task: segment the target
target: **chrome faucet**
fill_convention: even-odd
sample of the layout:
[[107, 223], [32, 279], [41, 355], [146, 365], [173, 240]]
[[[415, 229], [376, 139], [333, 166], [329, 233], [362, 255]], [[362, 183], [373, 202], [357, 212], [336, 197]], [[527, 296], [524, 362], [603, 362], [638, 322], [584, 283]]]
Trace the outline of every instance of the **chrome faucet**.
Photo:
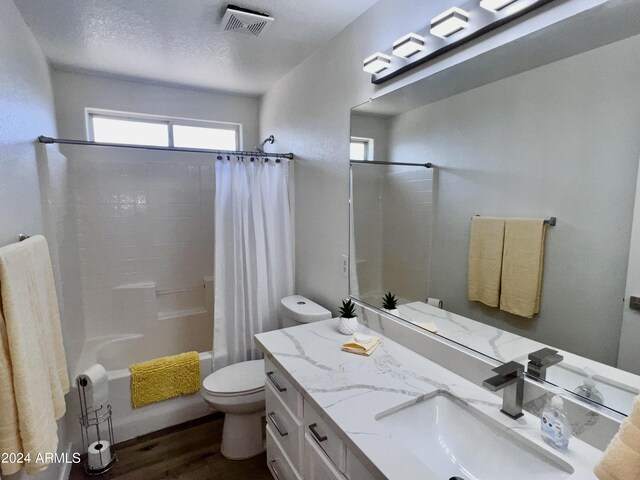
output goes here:
[[512, 361], [492, 369], [497, 375], [483, 381], [483, 386], [489, 390], [495, 392], [500, 390], [504, 390], [501, 412], [515, 419], [519, 418], [524, 415], [522, 414], [524, 387], [524, 366], [516, 362]]
[[528, 355], [529, 363], [528, 361], [527, 373], [534, 377], [538, 378], [541, 380], [546, 380], [546, 373], [548, 368], [561, 362], [565, 358], [557, 353], [559, 352], [550, 348], [543, 348]]

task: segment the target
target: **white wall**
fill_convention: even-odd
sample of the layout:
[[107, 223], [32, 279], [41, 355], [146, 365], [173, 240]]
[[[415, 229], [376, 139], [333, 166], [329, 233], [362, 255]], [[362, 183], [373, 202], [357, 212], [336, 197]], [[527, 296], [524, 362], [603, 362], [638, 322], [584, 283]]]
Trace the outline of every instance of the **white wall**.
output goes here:
[[[62, 146], [70, 161], [70, 172], [76, 212], [74, 220], [79, 241], [78, 250], [81, 278], [82, 304], [87, 338], [111, 334], [141, 333], [161, 316], [192, 309], [204, 310], [203, 277], [213, 275], [213, 212], [214, 190], [213, 161], [212, 155], [75, 146]], [[85, 108], [99, 108], [140, 113], [239, 123], [243, 125], [244, 146], [250, 148], [257, 144], [258, 102], [256, 98], [161, 86], [65, 72], [53, 72], [53, 82], [60, 137], [86, 140]], [[183, 294], [170, 294], [149, 300], [144, 297], [144, 289], [121, 287], [146, 282], [153, 283], [158, 291], [189, 290]]]
[[243, 146], [252, 149], [258, 142], [258, 114], [259, 102], [257, 98], [245, 96], [224, 94], [201, 90], [160, 86], [141, 82], [124, 81], [104, 77], [58, 71], [53, 70], [53, 80], [57, 119], [60, 135], [64, 138], [87, 139], [85, 116], [84, 109], [88, 107], [109, 109], [129, 112], [239, 123], [243, 124]]
[[539, 15], [493, 33], [480, 41], [471, 43], [433, 62], [377, 88], [371, 84], [369, 75], [362, 71], [362, 60], [374, 52], [387, 50], [395, 40], [410, 31], [424, 28], [427, 20], [440, 13], [435, 3], [418, 0], [381, 0], [344, 30], [279, 81], [263, 96], [260, 115], [261, 136], [273, 133], [277, 139], [273, 149], [294, 152], [296, 156], [295, 183], [296, 227], [296, 290], [335, 311], [339, 300], [347, 294], [347, 278], [343, 277], [341, 256], [348, 253], [348, 148], [350, 107], [361, 104], [374, 94], [381, 94], [430, 75], [450, 69], [463, 62], [514, 40], [577, 12], [598, 4], [603, 0], [570, 0], [551, 6]]
[[[57, 261], [64, 242], [60, 226], [64, 208], [63, 184], [66, 173], [66, 160], [55, 152], [48, 160], [44, 150], [35, 144], [38, 135], [56, 135], [55, 117], [49, 70], [45, 59], [38, 45], [11, 1], [0, 2], [0, 246], [15, 242], [19, 233], [36, 234], [45, 234], [50, 243], [61, 305], [65, 304], [59, 282], [61, 273]], [[75, 326], [69, 324], [63, 310], [62, 322], [65, 344], [69, 345], [75, 331]], [[61, 465], [55, 465], [35, 477], [28, 478], [49, 479], [59, 478]], [[64, 421], [59, 421], [59, 451], [65, 450], [68, 446]], [[10, 477], [16, 480], [28, 477], [22, 472]]]

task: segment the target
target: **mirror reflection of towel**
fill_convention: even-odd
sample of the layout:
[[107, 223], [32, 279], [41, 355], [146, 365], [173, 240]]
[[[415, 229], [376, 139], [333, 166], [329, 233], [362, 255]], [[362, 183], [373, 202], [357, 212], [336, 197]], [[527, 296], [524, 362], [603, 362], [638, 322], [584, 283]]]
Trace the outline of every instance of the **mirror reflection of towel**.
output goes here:
[[478, 301], [488, 306], [495, 307], [499, 305], [505, 223], [505, 218], [487, 217], [472, 217], [471, 226], [468, 266], [468, 300], [473, 301]]
[[542, 219], [531, 219], [509, 218], [505, 222], [500, 302], [500, 309], [507, 312], [527, 318], [531, 318], [539, 312], [543, 270], [544, 248], [546, 225]]

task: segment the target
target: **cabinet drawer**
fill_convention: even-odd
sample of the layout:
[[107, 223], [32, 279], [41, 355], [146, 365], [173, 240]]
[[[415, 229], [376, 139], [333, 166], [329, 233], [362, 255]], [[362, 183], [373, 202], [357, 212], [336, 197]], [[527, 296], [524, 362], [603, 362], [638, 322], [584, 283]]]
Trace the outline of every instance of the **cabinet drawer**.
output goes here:
[[289, 460], [276, 439], [275, 438], [278, 434], [273, 432], [271, 425], [267, 425], [266, 443], [267, 453], [267, 464], [275, 480], [302, 480], [302, 478], [291, 464]]
[[304, 427], [305, 435], [309, 435], [318, 446], [322, 449], [337, 468], [344, 473], [345, 469], [345, 448], [342, 441], [316, 412], [310, 404], [304, 401]]
[[274, 388], [269, 383], [265, 387], [266, 410], [267, 422], [271, 428], [274, 435], [297, 470], [301, 472], [302, 460], [302, 438], [303, 426], [301, 421], [293, 416], [289, 410], [278, 396]]
[[302, 418], [302, 397], [299, 392], [295, 389], [282, 372], [267, 358], [265, 358], [265, 362], [266, 384], [273, 386], [277, 395], [296, 417], [300, 419]]
[[304, 480], [344, 480], [345, 478], [336, 468], [323, 451], [317, 444], [314, 438], [311, 434], [305, 433], [304, 450]]

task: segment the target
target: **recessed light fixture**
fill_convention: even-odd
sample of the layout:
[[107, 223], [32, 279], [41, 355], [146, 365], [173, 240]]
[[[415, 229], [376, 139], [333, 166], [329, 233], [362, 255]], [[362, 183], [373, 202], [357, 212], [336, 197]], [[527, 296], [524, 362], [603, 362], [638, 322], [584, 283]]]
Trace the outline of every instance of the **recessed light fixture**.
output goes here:
[[407, 58], [425, 49], [425, 38], [414, 33], [410, 33], [393, 42], [393, 54], [403, 58]]
[[372, 74], [376, 74], [386, 69], [390, 66], [391, 60], [389, 56], [382, 53], [378, 52], [365, 59], [363, 63], [363, 69], [364, 71]]
[[480, 0], [480, 6], [485, 9], [493, 12], [497, 12], [517, 1], [518, 0]]
[[467, 27], [469, 18], [469, 13], [457, 7], [453, 7], [439, 15], [431, 20], [431, 27], [430, 32], [431, 34], [442, 38], [446, 38], [466, 27]]

